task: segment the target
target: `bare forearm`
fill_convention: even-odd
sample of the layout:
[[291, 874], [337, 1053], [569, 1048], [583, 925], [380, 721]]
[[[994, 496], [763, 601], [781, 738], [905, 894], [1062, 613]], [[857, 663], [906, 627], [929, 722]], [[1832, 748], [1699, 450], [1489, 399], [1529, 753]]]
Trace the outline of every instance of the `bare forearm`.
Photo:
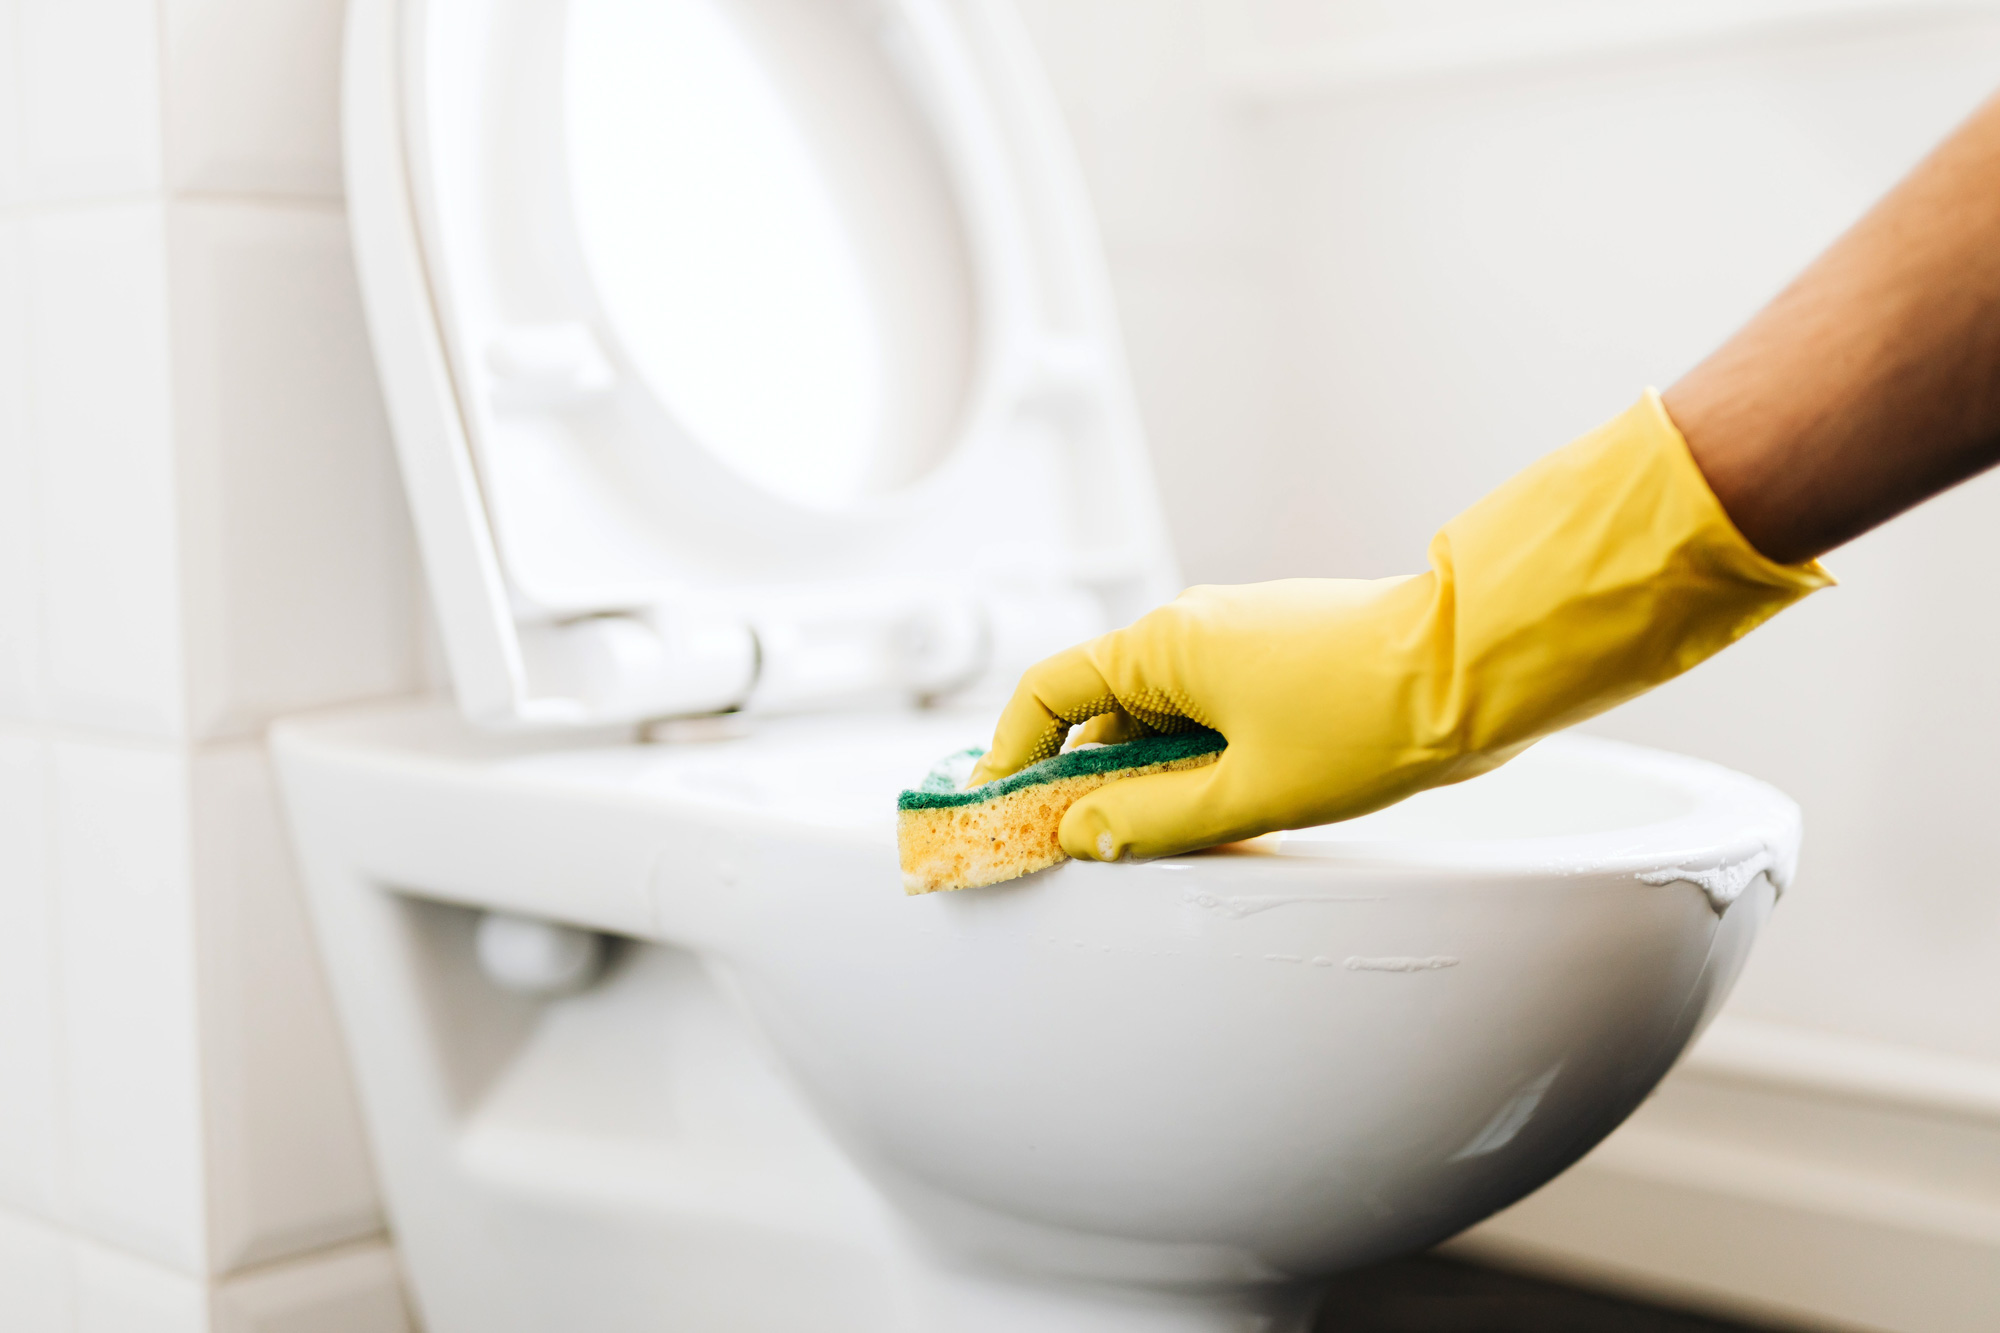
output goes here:
[[1985, 106], [1749, 324], [1662, 396], [1719, 499], [1747, 539], [1773, 561], [1791, 563], [1824, 553], [2000, 460], [2000, 97]]

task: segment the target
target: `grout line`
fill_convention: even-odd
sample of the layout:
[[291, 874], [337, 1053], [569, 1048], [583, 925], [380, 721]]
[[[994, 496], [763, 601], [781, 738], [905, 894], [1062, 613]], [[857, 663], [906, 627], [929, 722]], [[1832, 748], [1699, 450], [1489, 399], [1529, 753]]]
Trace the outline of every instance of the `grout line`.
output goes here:
[[190, 759], [218, 752], [264, 746], [268, 722], [251, 732], [210, 736], [190, 735], [167, 736], [158, 734], [124, 731], [108, 726], [50, 718], [26, 718], [14, 716], [0, 716], [0, 734], [46, 743], [69, 742], [175, 754]]
[[296, 1267], [325, 1261], [349, 1255], [385, 1250], [393, 1254], [397, 1253], [393, 1239], [385, 1227], [374, 1231], [281, 1256], [264, 1260], [213, 1274], [208, 1281], [218, 1286]]
[[345, 199], [337, 195], [293, 195], [244, 191], [170, 190], [166, 197], [168, 203], [195, 203], [244, 207], [257, 207], [339, 214], [345, 213]]
[[14, 201], [0, 206], [0, 218], [29, 219], [57, 214], [83, 211], [88, 209], [164, 203], [167, 197], [165, 191], [153, 188], [125, 190], [90, 195], [41, 199], [31, 198]]
[[291, 195], [245, 191], [223, 191], [150, 188], [64, 198], [17, 200], [0, 204], [0, 221], [22, 221], [105, 208], [154, 205], [164, 208], [177, 204], [200, 204], [333, 214], [345, 213], [344, 197], [329, 195]]
[[152, 44], [156, 71], [153, 99], [155, 111], [153, 137], [159, 176], [164, 184], [169, 160], [169, 123], [173, 119], [170, 87], [171, 56], [168, 48], [170, 23], [169, 0], [154, 0]]
[[140, 1265], [183, 1281], [200, 1284], [211, 1280], [165, 1262], [155, 1256], [138, 1252], [117, 1241], [110, 1240], [83, 1229], [71, 1222], [54, 1220], [44, 1215], [7, 1205], [0, 1212], [12, 1223], [47, 1233], [52, 1238], [64, 1243], [83, 1246], [107, 1252], [127, 1262]]
[[196, 1274], [168, 1264], [151, 1255], [140, 1253], [65, 1221], [54, 1220], [42, 1214], [10, 1205], [0, 1205], [0, 1217], [9, 1223], [48, 1234], [52, 1239], [106, 1251], [124, 1260], [213, 1290], [236, 1280], [356, 1254], [386, 1251], [393, 1255], [397, 1252], [390, 1233], [384, 1228], [227, 1271]]

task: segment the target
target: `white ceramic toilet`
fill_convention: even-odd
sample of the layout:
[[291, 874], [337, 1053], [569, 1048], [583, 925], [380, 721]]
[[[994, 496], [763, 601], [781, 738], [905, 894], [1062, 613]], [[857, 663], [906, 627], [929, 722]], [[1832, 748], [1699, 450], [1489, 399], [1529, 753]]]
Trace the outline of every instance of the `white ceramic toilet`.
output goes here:
[[290, 721], [273, 734], [287, 805], [401, 1252], [430, 1333], [735, 1330], [895, 1333], [1208, 1333], [1305, 1328], [1319, 1278], [1432, 1243], [1536, 1188], [1610, 1131], [1652, 1088], [1725, 995], [1797, 852], [1797, 809], [1773, 789], [1705, 763], [1558, 736], [1493, 774], [1354, 822], [1141, 865], [1074, 864], [993, 889], [906, 899], [894, 859], [893, 796], [943, 754], [981, 740], [1014, 674], [1040, 654], [1132, 616], [1175, 590], [1088, 216], [1057, 120], [1008, 11], [992, 0], [352, 0], [346, 72], [348, 199], [370, 324], [456, 699]]

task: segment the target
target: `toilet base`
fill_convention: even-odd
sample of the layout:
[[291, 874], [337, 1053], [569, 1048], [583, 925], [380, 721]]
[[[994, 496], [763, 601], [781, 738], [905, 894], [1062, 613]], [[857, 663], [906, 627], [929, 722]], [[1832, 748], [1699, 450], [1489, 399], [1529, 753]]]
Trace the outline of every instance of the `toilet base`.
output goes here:
[[913, 1283], [920, 1328], [937, 1333], [1019, 1333], [1030, 1328], [1039, 1333], [1309, 1333], [1323, 1296], [1320, 1286], [1275, 1286], [1219, 1292], [1139, 1292], [1077, 1286], [1039, 1285], [998, 1279], [958, 1270], [934, 1269], [917, 1276]]

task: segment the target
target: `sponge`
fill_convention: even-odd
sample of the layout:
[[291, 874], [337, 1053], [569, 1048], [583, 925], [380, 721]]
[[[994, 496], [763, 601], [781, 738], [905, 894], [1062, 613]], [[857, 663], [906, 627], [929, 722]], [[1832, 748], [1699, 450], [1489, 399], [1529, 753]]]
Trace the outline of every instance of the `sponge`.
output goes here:
[[1057, 835], [1063, 815], [1077, 799], [1106, 783], [1125, 778], [1198, 767], [1214, 762], [1227, 744], [1219, 732], [1197, 729], [1113, 745], [1080, 747], [967, 791], [962, 785], [983, 750], [967, 750], [942, 760], [918, 787], [901, 793], [898, 802], [898, 844], [905, 891], [914, 894], [991, 885], [1052, 866], [1066, 859]]

